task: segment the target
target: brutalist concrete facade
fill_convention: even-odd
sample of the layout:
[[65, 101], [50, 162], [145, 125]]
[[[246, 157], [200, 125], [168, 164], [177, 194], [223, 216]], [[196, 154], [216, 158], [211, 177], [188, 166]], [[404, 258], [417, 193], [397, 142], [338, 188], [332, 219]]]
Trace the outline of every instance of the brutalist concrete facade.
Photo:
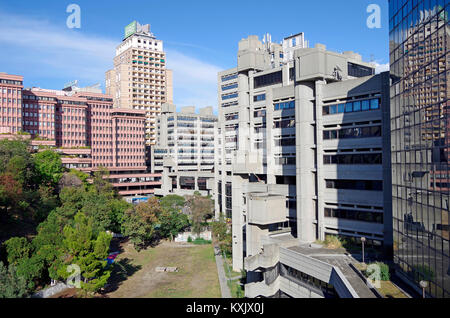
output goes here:
[[217, 124], [217, 117], [213, 113], [212, 107], [201, 108], [197, 114], [194, 106], [182, 107], [178, 113], [175, 105], [166, 103], [162, 105], [161, 114], [157, 121], [157, 146], [152, 149], [151, 170], [155, 173], [161, 173], [163, 177], [163, 186], [154, 193], [159, 196], [164, 196], [172, 194], [181, 195], [191, 195], [197, 191], [204, 195], [212, 195], [214, 188], [215, 139]]
[[233, 269], [238, 270], [245, 268], [244, 259], [262, 253], [264, 244], [274, 235], [288, 235], [299, 245], [325, 239], [325, 235], [341, 235], [357, 240], [364, 235], [372, 245], [381, 245], [390, 251], [392, 244], [390, 173], [389, 115], [389, 74], [385, 73], [376, 75], [372, 64], [363, 62], [360, 55], [352, 52], [338, 53], [327, 51], [325, 46], [319, 44], [312, 48], [301, 47], [294, 50], [293, 59], [286, 59], [282, 45], [259, 41], [257, 37], [251, 36], [240, 41], [236, 68], [219, 73], [219, 116], [216, 169], [216, 211], [232, 220], [233, 242]]

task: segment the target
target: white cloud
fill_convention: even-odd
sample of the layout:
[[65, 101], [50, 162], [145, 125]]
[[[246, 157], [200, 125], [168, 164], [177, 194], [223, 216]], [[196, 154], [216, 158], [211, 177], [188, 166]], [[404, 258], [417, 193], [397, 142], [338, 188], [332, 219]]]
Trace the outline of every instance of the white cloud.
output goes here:
[[175, 103], [179, 106], [196, 106], [198, 107], [211, 106], [217, 107], [217, 73], [222, 70], [220, 67], [202, 61], [198, 59], [187, 56], [177, 51], [171, 50], [167, 50], [167, 67], [173, 70], [174, 94]]
[[376, 66], [375, 71], [376, 69], [376, 74], [383, 73], [381, 72], [389, 71], [390, 69], [390, 65], [389, 63], [383, 64], [379, 64], [381, 63], [374, 62], [375, 66]]
[[33, 76], [40, 74], [45, 77], [70, 80], [75, 79], [103, 83], [105, 71], [112, 66], [116, 43], [111, 40], [93, 36], [87, 36], [80, 32], [68, 29], [65, 24], [59, 26], [51, 25], [47, 20], [7, 14], [0, 12], [0, 44], [15, 52], [14, 56], [2, 58], [13, 63], [17, 60], [22, 62]]
[[[88, 35], [82, 30], [68, 29], [64, 22], [59, 26], [49, 23], [46, 19], [8, 14], [0, 11], [0, 46], [8, 48], [8, 53], [0, 49], [0, 60], [8, 62], [9, 66], [13, 65], [26, 70], [25, 75], [60, 81], [67, 81], [78, 79], [88, 84], [99, 83], [104, 84], [104, 73], [112, 67], [115, 50], [120, 40], [110, 39], [99, 36]], [[197, 58], [188, 56], [176, 50], [167, 50], [167, 59], [168, 67], [174, 71], [174, 99], [177, 106], [194, 105], [198, 107], [209, 106], [217, 106], [217, 74], [221, 69], [220, 67], [204, 62]], [[13, 56], [6, 56], [14, 51]], [[66, 82], [61, 82], [60, 87]]]

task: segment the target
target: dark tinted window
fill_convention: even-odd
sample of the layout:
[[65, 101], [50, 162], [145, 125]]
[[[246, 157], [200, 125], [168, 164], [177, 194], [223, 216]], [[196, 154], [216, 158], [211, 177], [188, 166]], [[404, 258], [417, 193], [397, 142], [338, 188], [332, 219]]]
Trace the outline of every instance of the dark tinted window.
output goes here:
[[266, 86], [278, 84], [282, 83], [282, 71], [272, 73], [268, 74], [257, 77], [254, 78], [254, 88], [258, 88]]
[[348, 75], [350, 76], [357, 77], [361, 77], [374, 75], [374, 69], [369, 67], [364, 66], [352, 63], [348, 63]]

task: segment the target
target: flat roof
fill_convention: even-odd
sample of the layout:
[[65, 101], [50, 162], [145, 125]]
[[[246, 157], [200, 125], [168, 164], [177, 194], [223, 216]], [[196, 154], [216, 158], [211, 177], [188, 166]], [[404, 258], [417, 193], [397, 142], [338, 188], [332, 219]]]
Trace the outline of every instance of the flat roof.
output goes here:
[[304, 35], [304, 32], [300, 32], [300, 33], [295, 34], [284, 38], [284, 40], [290, 39], [291, 38], [296, 37], [300, 35]]
[[288, 247], [288, 249], [321, 261], [327, 263], [340, 269], [340, 270], [356, 292], [361, 298], [377, 298], [377, 297], [357, 273], [349, 266], [351, 264], [359, 262], [353, 258], [344, 248], [336, 249], [330, 249], [323, 247], [318, 247], [314, 244], [312, 248], [308, 243], [303, 245], [299, 245]]

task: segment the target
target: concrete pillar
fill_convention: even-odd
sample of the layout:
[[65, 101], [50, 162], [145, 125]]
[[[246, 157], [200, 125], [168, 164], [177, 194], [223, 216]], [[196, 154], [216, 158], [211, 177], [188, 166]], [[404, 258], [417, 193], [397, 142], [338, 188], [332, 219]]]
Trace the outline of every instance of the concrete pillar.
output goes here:
[[245, 243], [243, 235], [243, 231], [245, 223], [244, 218], [242, 211], [243, 207], [244, 207], [242, 195], [243, 191], [244, 181], [240, 176], [233, 176], [232, 179], [232, 237], [233, 271], [240, 271], [245, 267], [243, 266], [244, 260], [243, 256], [244, 250], [244, 245]]
[[161, 188], [165, 194], [169, 193], [172, 188], [172, 184], [171, 180], [169, 176], [169, 168], [167, 167], [163, 167], [162, 179], [162, 183]]
[[312, 200], [316, 194], [316, 183], [313, 177], [313, 170], [315, 169], [314, 144], [314, 136], [315, 132], [313, 124], [314, 112], [314, 92], [315, 84], [311, 82], [304, 82], [297, 85], [295, 90], [296, 102], [296, 135], [301, 137], [296, 139], [296, 152], [297, 156], [296, 160], [297, 190], [297, 228], [298, 238], [300, 242], [313, 242], [316, 238], [316, 234], [314, 231], [315, 205]]
[[317, 163], [317, 171], [316, 175], [317, 179], [317, 203], [318, 217], [317, 221], [318, 233], [318, 237], [321, 241], [325, 239], [324, 214], [324, 202], [323, 200], [325, 188], [326, 186], [323, 171], [323, 111], [322, 113], [323, 105], [323, 94], [322, 90], [324, 85], [326, 85], [326, 81], [317, 81], [315, 85], [316, 107], [316, 134], [317, 138], [316, 141]]

